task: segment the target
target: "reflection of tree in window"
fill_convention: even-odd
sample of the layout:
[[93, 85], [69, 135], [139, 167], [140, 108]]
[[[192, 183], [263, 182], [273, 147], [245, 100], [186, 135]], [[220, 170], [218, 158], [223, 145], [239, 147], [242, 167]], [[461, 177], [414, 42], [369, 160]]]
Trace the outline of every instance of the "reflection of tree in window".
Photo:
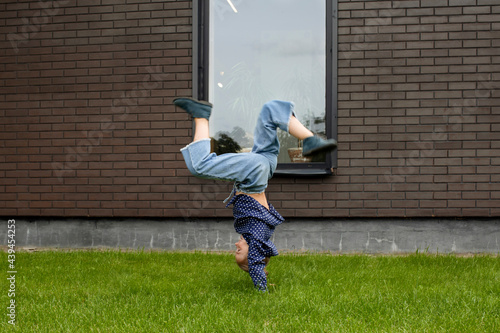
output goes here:
[[226, 134], [221, 134], [219, 139], [217, 140], [214, 139], [213, 145], [214, 143], [213, 151], [218, 155], [228, 153], [237, 153], [241, 150], [241, 146], [234, 140]]
[[246, 132], [240, 127], [235, 127], [231, 132], [221, 131], [217, 132], [213, 140], [213, 151], [218, 155], [222, 154], [229, 153], [250, 152], [253, 138], [248, 136]]

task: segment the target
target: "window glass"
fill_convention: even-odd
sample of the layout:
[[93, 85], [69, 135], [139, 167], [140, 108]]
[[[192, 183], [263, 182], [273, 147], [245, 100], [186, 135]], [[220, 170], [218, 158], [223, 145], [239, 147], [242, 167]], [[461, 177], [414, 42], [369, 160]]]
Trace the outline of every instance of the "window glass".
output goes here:
[[[209, 59], [209, 100], [214, 103], [214, 111], [211, 117], [210, 128], [212, 135], [216, 139], [215, 151], [219, 153], [250, 151], [253, 144], [253, 132], [260, 109], [265, 102], [272, 99], [278, 99], [296, 102], [295, 109], [298, 119], [315, 133], [325, 136], [325, 94], [326, 62], [325, 43], [326, 37], [325, 0], [210, 0]], [[301, 143], [283, 131], [279, 130], [281, 149], [278, 161], [282, 163], [291, 163], [289, 148], [301, 147]], [[306, 160], [301, 160], [300, 157], [293, 162], [311, 162]]]

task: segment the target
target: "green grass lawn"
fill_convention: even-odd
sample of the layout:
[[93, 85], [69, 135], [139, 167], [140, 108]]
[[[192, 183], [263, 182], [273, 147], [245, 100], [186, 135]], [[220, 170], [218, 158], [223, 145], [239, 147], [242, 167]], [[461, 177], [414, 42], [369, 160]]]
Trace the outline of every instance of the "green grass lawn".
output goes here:
[[[7, 323], [8, 281], [4, 278], [0, 284], [0, 296], [3, 312], [0, 332], [31, 332], [500, 332], [500, 258], [496, 256], [478, 256], [466, 257], [416, 254], [408, 256], [387, 256], [308, 254], [286, 254], [272, 259], [268, 267], [270, 283], [275, 284], [267, 295], [254, 290], [250, 277], [236, 266], [233, 254], [182, 253], [137, 251], [49, 251], [36, 253], [16, 252], [16, 324], [14, 328]], [[7, 253], [1, 252], [0, 256], [7, 277]]]

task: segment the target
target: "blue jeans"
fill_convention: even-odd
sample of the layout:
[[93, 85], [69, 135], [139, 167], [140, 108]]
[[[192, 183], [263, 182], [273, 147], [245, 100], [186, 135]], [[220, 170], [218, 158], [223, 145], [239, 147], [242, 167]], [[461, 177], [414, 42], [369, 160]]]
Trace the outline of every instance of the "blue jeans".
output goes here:
[[267, 188], [268, 182], [276, 169], [280, 146], [277, 134], [277, 127], [288, 133], [288, 125], [292, 115], [295, 116], [293, 102], [275, 100], [265, 103], [259, 115], [254, 134], [254, 145], [250, 153], [229, 153], [218, 156], [214, 153], [210, 153], [211, 149], [210, 139], [199, 140], [190, 144], [181, 150], [188, 169], [194, 175], [200, 178], [233, 181], [236, 192], [251, 194], [262, 193]]

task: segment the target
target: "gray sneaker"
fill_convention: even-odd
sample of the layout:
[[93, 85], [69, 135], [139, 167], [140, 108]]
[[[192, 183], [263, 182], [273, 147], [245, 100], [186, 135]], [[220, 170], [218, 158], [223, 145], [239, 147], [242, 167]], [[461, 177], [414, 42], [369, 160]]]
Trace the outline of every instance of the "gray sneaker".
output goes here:
[[317, 136], [312, 136], [304, 139], [303, 144], [303, 151], [302, 155], [305, 157], [315, 155], [321, 153], [329, 152], [337, 148], [337, 140], [331, 139], [325, 140]]
[[204, 118], [208, 120], [210, 118], [211, 112], [213, 106], [211, 103], [204, 101], [199, 101], [192, 98], [185, 97], [179, 98], [174, 99], [173, 103], [184, 110], [188, 113], [194, 118]]

